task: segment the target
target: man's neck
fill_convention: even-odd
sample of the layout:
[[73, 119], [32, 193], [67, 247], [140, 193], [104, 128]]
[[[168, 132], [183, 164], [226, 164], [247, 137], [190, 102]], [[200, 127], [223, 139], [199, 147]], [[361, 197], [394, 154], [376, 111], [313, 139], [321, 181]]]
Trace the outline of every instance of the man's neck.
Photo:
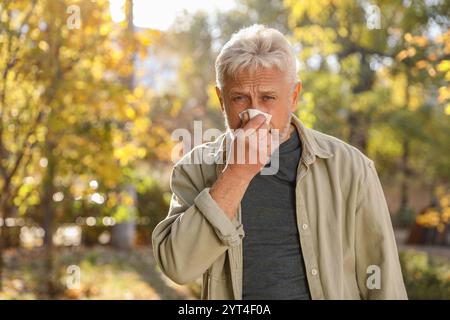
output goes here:
[[280, 144], [284, 143], [285, 141], [289, 140], [289, 139], [294, 131], [295, 130], [296, 130], [295, 126], [291, 123], [290, 124], [289, 130], [288, 132], [285, 136], [280, 142]]

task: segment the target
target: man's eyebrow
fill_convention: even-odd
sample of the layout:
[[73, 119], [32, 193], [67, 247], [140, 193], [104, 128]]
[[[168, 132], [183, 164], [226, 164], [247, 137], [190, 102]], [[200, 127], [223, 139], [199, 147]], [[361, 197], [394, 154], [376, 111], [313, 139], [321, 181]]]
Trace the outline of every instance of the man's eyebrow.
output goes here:
[[273, 90], [267, 90], [265, 91], [260, 91], [260, 93], [265, 94], [276, 94], [277, 92]]
[[246, 92], [235, 90], [230, 90], [230, 94], [239, 94], [243, 95], [248, 94]]
[[[234, 89], [230, 90], [230, 93], [233, 94], [247, 95], [249, 93], [247, 92], [236, 90], [232, 90]], [[263, 94], [276, 94], [277, 92], [273, 90], [261, 90], [263, 91], [258, 91], [258, 93]]]

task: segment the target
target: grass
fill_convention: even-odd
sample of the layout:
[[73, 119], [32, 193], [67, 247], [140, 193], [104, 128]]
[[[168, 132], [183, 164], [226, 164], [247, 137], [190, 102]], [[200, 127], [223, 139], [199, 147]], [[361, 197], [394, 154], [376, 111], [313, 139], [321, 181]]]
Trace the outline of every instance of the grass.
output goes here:
[[436, 256], [432, 256], [424, 252], [408, 251], [400, 253], [400, 260], [402, 267], [405, 284], [408, 294], [409, 299], [437, 299], [450, 300], [450, 262], [448, 258]]
[[[190, 299], [195, 298], [189, 288], [184, 286], [178, 286], [163, 276], [156, 266], [149, 248], [138, 249], [131, 251], [120, 251], [105, 247], [81, 248], [68, 248], [55, 250], [54, 258], [54, 295], [49, 296], [46, 283], [47, 270], [45, 266], [45, 252], [41, 249], [26, 250], [22, 249], [10, 250], [5, 254], [6, 268], [4, 275], [4, 287], [0, 295], [0, 299], [135, 299]], [[71, 265], [79, 266], [80, 278], [79, 286], [73, 287], [67, 287], [67, 281], [72, 274], [66, 269]]]
[[[199, 287], [197, 283], [190, 286], [178, 286], [162, 275], [155, 263], [150, 248], [142, 248], [131, 251], [119, 251], [108, 247], [76, 248], [60, 248], [55, 251], [54, 258], [54, 272], [55, 296], [49, 296], [47, 292], [46, 280], [47, 272], [45, 265], [45, 253], [43, 249], [20, 249], [10, 250], [5, 253], [6, 270], [3, 277], [4, 281], [4, 290], [0, 292], [0, 299], [144, 299], [196, 299], [199, 294]], [[407, 250], [401, 253], [400, 257], [406, 288], [410, 299], [450, 299], [450, 262], [448, 258], [433, 256], [427, 253]], [[80, 273], [80, 287], [68, 289], [66, 283], [68, 274], [66, 268], [71, 265], [79, 266]]]

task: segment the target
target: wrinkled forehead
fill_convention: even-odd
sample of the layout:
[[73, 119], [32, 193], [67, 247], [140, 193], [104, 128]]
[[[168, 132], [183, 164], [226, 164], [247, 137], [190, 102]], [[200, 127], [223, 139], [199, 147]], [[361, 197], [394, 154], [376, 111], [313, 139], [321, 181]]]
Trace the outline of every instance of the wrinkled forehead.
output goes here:
[[276, 68], [258, 68], [254, 70], [250, 70], [246, 69], [239, 72], [234, 77], [226, 75], [224, 85], [225, 91], [232, 92], [237, 91], [239, 92], [251, 90], [255, 90], [267, 92], [272, 91], [278, 91], [284, 89], [288, 84], [286, 73]]

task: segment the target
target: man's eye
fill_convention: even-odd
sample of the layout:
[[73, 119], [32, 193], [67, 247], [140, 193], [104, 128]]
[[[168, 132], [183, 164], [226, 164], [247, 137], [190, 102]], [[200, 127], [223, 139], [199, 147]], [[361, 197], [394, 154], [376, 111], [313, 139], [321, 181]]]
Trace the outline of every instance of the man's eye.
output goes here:
[[242, 96], [238, 96], [231, 99], [235, 102], [241, 101], [243, 98]]
[[271, 96], [264, 96], [263, 99], [265, 101], [273, 99], [275, 99], [275, 97]]

